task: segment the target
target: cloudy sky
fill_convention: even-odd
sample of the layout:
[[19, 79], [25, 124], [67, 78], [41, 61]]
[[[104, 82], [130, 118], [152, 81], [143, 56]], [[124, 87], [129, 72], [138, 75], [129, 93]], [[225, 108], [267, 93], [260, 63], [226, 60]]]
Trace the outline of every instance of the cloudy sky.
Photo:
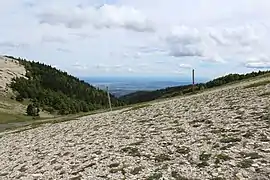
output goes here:
[[98, 76], [102, 75], [115, 76], [189, 76], [192, 68], [196, 70], [197, 76], [211, 78], [230, 73], [241, 73], [266, 69], [270, 69], [270, 4], [269, 0], [129, 0], [11, 0], [0, 1], [0, 54], [17, 56], [50, 64], [77, 76]]

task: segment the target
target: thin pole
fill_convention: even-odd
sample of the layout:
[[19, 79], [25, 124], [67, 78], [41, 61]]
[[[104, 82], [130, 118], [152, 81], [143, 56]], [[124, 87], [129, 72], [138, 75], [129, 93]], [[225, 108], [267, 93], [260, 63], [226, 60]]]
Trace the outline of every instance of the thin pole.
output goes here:
[[109, 90], [108, 86], [106, 87], [107, 91], [108, 99], [110, 110], [111, 112], [112, 110], [112, 108], [111, 103]]
[[192, 69], [192, 89], [194, 93], [195, 87], [194, 89], [195, 85], [195, 71], [196, 70]]

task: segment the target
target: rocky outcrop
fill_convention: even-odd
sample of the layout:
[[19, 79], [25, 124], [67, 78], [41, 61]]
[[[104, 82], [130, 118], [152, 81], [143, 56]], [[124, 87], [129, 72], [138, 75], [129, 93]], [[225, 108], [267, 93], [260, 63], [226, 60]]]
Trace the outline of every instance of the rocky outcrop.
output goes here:
[[0, 179], [77, 179], [113, 179], [117, 180], [122, 179], [166, 179], [233, 179], [237, 180], [250, 179], [270, 179], [270, 133], [269, 94], [265, 85], [254, 87], [245, 88], [241, 85], [205, 92], [201, 94], [164, 101], [145, 106], [89, 116], [68, 122], [50, 125], [14, 134], [4, 135], [0, 140]]
[[6, 57], [0, 56], [0, 95], [7, 95], [7, 94], [12, 92], [12, 90], [7, 86], [12, 82], [12, 78], [19, 77], [25, 77], [26, 71], [24, 67], [25, 66], [20, 65], [18, 61], [11, 59]]

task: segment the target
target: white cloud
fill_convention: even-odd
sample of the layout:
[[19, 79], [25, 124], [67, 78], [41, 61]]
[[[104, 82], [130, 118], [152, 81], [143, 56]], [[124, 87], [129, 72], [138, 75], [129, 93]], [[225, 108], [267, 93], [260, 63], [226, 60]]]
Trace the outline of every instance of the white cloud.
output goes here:
[[248, 62], [244, 65], [248, 68], [262, 69], [267, 68], [267, 69], [270, 68], [270, 62], [260, 61], [262, 62], [259, 61], [257, 62]]
[[133, 73], [136, 72], [134, 69], [130, 68], [126, 69], [129, 70], [127, 71]]
[[48, 10], [45, 10], [37, 15], [41, 24], [46, 23], [54, 26], [57, 25], [63, 25], [68, 28], [75, 29], [81, 28], [88, 25], [92, 25], [95, 28], [121, 28], [134, 31], [141, 32], [151, 32], [155, 31], [154, 24], [148, 19], [138, 10], [132, 7], [109, 5], [106, 4], [99, 8], [90, 7], [84, 8], [77, 7], [70, 9], [62, 9], [52, 8]]
[[270, 58], [264, 55], [259, 56], [261, 57], [251, 58], [244, 64], [246, 66], [244, 67], [258, 69], [270, 68]]
[[183, 69], [190, 69], [192, 66], [189, 64], [179, 64], [179, 67]]
[[87, 65], [84, 65], [78, 62], [74, 62], [76, 63], [72, 65], [76, 70], [81, 70], [79, 71], [84, 70], [82, 71], [87, 70], [88, 70], [88, 69]]

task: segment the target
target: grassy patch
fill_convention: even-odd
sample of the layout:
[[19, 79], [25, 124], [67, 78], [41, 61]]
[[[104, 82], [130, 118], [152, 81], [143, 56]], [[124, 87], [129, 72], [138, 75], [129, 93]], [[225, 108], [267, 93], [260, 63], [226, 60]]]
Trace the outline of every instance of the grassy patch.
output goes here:
[[240, 152], [241, 156], [243, 156], [245, 158], [254, 159], [258, 159], [263, 157], [256, 152], [244, 153], [246, 152]]
[[190, 148], [185, 146], [180, 146], [182, 147], [177, 147], [176, 152], [182, 154], [188, 154], [190, 152]]
[[158, 180], [162, 177], [162, 173], [161, 172], [157, 172], [153, 174], [146, 178], [146, 180]]
[[227, 161], [231, 159], [232, 158], [225, 154], [218, 154], [217, 156], [216, 154], [215, 160], [215, 164], [218, 164], [223, 161]]
[[226, 178], [220, 177], [215, 177], [210, 180], [226, 180]]
[[11, 114], [3, 112], [0, 112], [0, 124], [13, 123], [18, 122], [22, 122], [29, 121], [33, 120], [32, 117], [24, 115], [15, 114]]
[[254, 136], [254, 133], [250, 132], [252, 131], [247, 131], [243, 136], [243, 137], [248, 138], [250, 138]]
[[129, 172], [133, 175], [139, 174], [144, 168], [141, 166], [137, 167], [136, 167]]
[[[0, 112], [0, 133], [1, 131], [10, 130], [14, 130], [18, 128], [22, 128], [23, 129], [19, 129], [19, 132], [39, 127], [44, 124], [54, 124], [68, 121], [75, 120], [78, 118], [89, 115], [97, 114], [98, 113], [105, 112], [105, 110], [97, 110], [99, 111], [94, 111], [86, 113], [80, 113], [72, 115], [62, 116], [60, 116], [52, 118], [39, 118], [33, 119], [33, 117], [24, 115], [14, 114], [9, 114]], [[8, 128], [1, 128], [1, 125], [2, 123], [2, 126], [6, 126]], [[30, 126], [31, 128], [23, 128], [27, 126], [27, 127]], [[16, 123], [16, 125], [14, 124], [7, 124], [10, 123]], [[21, 125], [18, 123], [22, 123]]]
[[138, 148], [134, 147], [126, 147], [121, 150], [124, 152], [129, 154], [127, 155], [134, 156], [141, 156]]
[[241, 138], [235, 137], [227, 137], [220, 139], [221, 144], [222, 143], [226, 143], [239, 142], [241, 141]]
[[250, 84], [244, 87], [245, 88], [252, 88], [266, 85], [270, 83], [270, 80], [263, 80], [265, 81], [261, 81], [254, 83]]
[[202, 161], [208, 161], [210, 159], [211, 155], [212, 154], [207, 154], [205, 151], [203, 152], [199, 155], [199, 159]]
[[203, 161], [197, 164], [198, 169], [199, 168], [202, 168], [210, 165], [209, 164], [207, 161]]
[[166, 154], [160, 154], [156, 156], [155, 159], [156, 162], [162, 162], [171, 160], [170, 156]]
[[129, 146], [137, 146], [143, 144], [145, 142], [142, 140], [132, 143], [130, 143]]
[[174, 180], [188, 180], [190, 179], [181, 175], [177, 172], [176, 171], [172, 171], [171, 174], [172, 177], [176, 179]]
[[251, 159], [245, 159], [243, 160], [238, 163], [238, 167], [244, 168], [248, 168], [251, 167], [254, 161]]
[[139, 109], [149, 107], [152, 105], [150, 104], [140, 104], [136, 105], [125, 111], [125, 112], [130, 111], [138, 110]]
[[113, 164], [108, 165], [108, 167], [113, 168], [115, 168], [119, 166], [121, 164], [117, 162], [115, 163], [111, 163]]
[[266, 96], [270, 96], [270, 91], [268, 92], [266, 92], [259, 95], [259, 96], [263, 96], [261, 97]]

